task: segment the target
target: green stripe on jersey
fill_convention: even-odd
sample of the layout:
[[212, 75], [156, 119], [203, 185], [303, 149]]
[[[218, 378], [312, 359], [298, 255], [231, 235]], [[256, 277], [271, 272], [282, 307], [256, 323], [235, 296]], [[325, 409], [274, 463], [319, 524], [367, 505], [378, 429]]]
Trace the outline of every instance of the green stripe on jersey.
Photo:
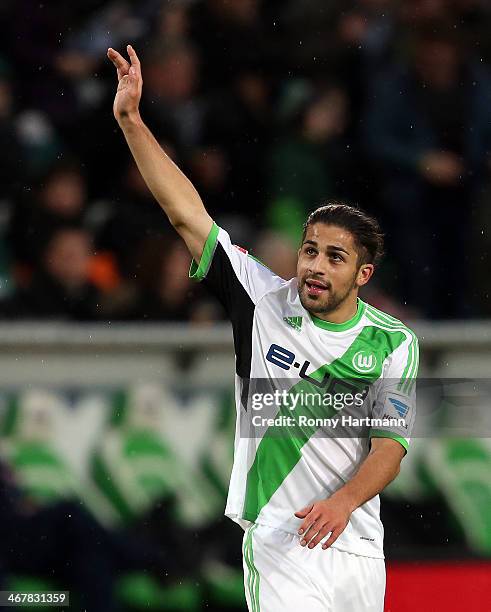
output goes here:
[[[281, 405], [277, 416], [289, 416], [295, 418], [295, 424], [290, 427], [284, 426], [270, 426], [259, 443], [254, 461], [247, 475], [246, 490], [243, 518], [252, 521], [256, 520], [263, 507], [267, 504], [300, 459], [302, 448], [319, 428], [314, 425], [301, 427], [298, 423], [298, 417], [304, 415], [309, 418], [328, 418], [336, 414], [336, 409], [315, 401], [313, 405], [298, 404], [295, 410], [291, 410], [289, 405]], [[308, 376], [321, 382], [327, 374], [340, 381], [348, 380], [361, 391], [380, 377], [385, 359], [406, 340], [406, 334], [399, 330], [383, 329], [377, 326], [365, 326], [344, 354], [330, 364], [324, 365]], [[369, 372], [361, 373], [354, 368], [355, 356], [360, 353], [375, 355], [375, 365]], [[290, 388], [289, 394], [324, 394], [315, 384], [302, 380]]]
[[372, 322], [390, 329], [397, 329], [402, 330], [409, 334], [412, 339], [408, 349], [408, 357], [407, 362], [397, 389], [407, 394], [410, 393], [415, 381], [417, 375], [419, 360], [419, 347], [416, 335], [400, 321], [389, 315], [367, 304], [366, 313], [367, 318]]
[[259, 573], [254, 564], [252, 538], [252, 533], [257, 527], [256, 523], [249, 528], [245, 540], [243, 554], [248, 570], [247, 583], [251, 605], [251, 612], [260, 612], [259, 597]]
[[198, 265], [194, 259], [191, 262], [189, 273], [189, 277], [195, 280], [200, 281], [205, 278], [209, 270], [217, 242], [219, 232], [219, 228], [214, 221], [204, 246], [202, 255]]

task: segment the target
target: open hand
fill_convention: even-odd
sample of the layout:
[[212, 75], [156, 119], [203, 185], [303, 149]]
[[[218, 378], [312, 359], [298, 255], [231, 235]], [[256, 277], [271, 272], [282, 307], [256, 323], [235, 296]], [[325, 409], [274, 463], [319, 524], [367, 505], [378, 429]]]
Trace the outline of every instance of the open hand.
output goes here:
[[138, 109], [142, 91], [142, 79], [140, 62], [136, 53], [132, 46], [128, 44], [127, 49], [130, 61], [129, 63], [120, 53], [111, 48], [108, 49], [107, 55], [117, 69], [118, 86], [113, 105], [113, 110], [115, 118], [119, 122], [125, 118], [138, 115]]

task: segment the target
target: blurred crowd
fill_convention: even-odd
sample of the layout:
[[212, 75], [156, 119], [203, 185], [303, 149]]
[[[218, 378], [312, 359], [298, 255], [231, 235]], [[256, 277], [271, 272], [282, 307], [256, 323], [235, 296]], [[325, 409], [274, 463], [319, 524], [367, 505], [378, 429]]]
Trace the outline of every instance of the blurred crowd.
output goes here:
[[141, 57], [144, 83], [141, 113], [166, 152], [191, 178], [213, 218], [282, 277], [293, 278], [302, 223], [310, 209], [332, 198], [358, 203], [379, 218], [386, 233], [388, 255], [365, 299], [400, 317], [441, 319], [491, 316], [487, 279], [491, 206], [491, 5], [485, 0], [228, 0], [74, 0], [69, 3], [3, 0], [0, 7], [3, 44], [0, 50], [0, 314], [3, 319], [35, 318], [86, 321], [151, 321], [180, 320], [203, 324], [224, 317], [220, 307], [188, 279], [189, 256], [142, 181], [111, 112], [117, 77], [105, 53], [109, 46], [122, 50], [131, 42]]

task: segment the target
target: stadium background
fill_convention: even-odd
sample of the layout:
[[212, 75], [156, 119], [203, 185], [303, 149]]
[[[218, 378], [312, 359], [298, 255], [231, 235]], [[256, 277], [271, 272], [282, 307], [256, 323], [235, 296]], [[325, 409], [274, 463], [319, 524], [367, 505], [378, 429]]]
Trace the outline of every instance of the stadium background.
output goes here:
[[[370, 0], [350, 1], [291, 0], [124, 1], [76, 0], [69, 3], [4, 0], [0, 6], [0, 317], [0, 583], [3, 588], [70, 588], [75, 610], [243, 610], [239, 528], [221, 518], [232, 456], [234, 423], [231, 334], [220, 307], [187, 278], [189, 257], [139, 178], [111, 112], [116, 76], [104, 52], [131, 42], [142, 57], [144, 83], [142, 115], [168, 153], [193, 180], [212, 216], [242, 244], [284, 278], [294, 276], [299, 229], [308, 211], [329, 198], [348, 198], [377, 215], [387, 234], [387, 257], [363, 298], [412, 325], [421, 339], [423, 380], [488, 379], [491, 363], [491, 307], [489, 296], [491, 101], [491, 9], [485, 0]], [[414, 440], [399, 477], [382, 498], [388, 569], [387, 611], [491, 610], [491, 452], [488, 402], [463, 385], [461, 402], [445, 403], [438, 397], [422, 402], [426, 431]]]

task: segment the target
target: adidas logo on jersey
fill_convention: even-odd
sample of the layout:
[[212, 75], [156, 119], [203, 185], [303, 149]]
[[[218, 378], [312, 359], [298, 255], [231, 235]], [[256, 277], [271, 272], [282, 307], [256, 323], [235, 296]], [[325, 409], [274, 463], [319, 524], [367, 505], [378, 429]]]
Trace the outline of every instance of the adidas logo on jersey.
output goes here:
[[301, 316], [297, 316], [295, 317], [284, 317], [283, 320], [294, 329], [297, 331], [301, 331], [302, 322], [303, 318]]

